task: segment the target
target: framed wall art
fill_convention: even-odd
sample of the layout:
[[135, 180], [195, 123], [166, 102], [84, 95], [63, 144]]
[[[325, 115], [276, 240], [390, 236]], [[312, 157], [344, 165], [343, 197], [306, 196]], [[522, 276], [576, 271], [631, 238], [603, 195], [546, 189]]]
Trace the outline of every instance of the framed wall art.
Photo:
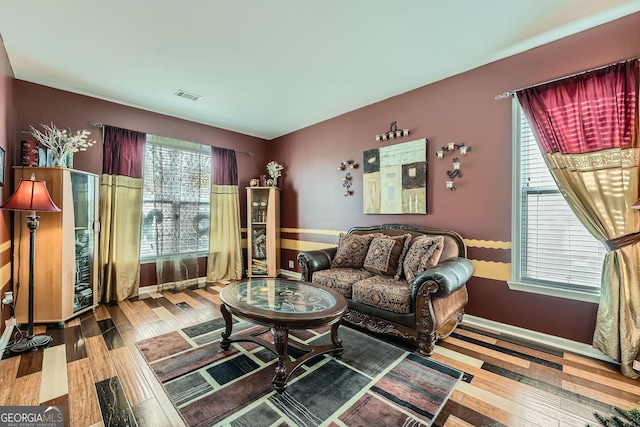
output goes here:
[[6, 154], [5, 150], [1, 147], [0, 148], [0, 186], [4, 186], [5, 182], [5, 178], [6, 172], [5, 174], [6, 167], [6, 163], [5, 165], [6, 159]]
[[363, 214], [427, 214], [427, 208], [426, 204], [427, 198], [427, 138], [364, 151], [363, 156]]

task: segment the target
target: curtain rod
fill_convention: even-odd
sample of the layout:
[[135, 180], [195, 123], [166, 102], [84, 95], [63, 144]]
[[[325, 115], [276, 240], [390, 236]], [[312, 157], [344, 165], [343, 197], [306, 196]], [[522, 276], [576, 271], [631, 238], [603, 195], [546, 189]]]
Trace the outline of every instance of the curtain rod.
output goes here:
[[235, 151], [237, 152], [235, 153], [245, 154], [250, 157], [256, 156], [255, 155], [255, 153], [248, 151], [250, 152], [246, 152], [234, 150]]
[[[250, 151], [246, 152], [234, 150], [237, 153], [244, 154], [250, 157], [254, 157], [255, 155], [255, 153]], [[90, 122], [90, 125], [94, 127], [101, 128], [105, 127], [104, 126], [103, 123], [99, 122]]]
[[516, 93], [522, 90], [550, 83], [577, 76], [609, 67], [610, 66], [638, 60], [638, 58], [630, 58], [625, 60], [601, 66], [578, 72], [565, 76], [552, 79], [520, 88], [515, 90], [505, 92], [501, 94], [495, 96], [495, 100], [500, 100], [508, 98], [512, 96]]

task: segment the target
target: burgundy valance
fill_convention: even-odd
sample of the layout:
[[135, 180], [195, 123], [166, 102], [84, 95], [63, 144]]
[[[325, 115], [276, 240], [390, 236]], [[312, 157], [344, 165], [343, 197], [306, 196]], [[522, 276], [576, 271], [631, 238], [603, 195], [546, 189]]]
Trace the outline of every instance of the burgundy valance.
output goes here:
[[142, 178], [143, 174], [145, 145], [146, 141], [146, 133], [104, 125], [104, 137], [103, 174], [126, 176], [136, 178]]

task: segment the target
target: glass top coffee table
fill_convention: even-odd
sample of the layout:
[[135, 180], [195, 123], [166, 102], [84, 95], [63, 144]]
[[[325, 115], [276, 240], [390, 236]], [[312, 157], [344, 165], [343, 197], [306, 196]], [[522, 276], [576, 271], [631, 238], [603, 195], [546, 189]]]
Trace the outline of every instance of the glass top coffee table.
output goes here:
[[[276, 391], [281, 393], [286, 389], [288, 380], [293, 371], [312, 357], [331, 352], [338, 358], [343, 354], [342, 340], [338, 336], [337, 331], [347, 308], [347, 301], [343, 296], [331, 289], [317, 286], [310, 283], [281, 279], [255, 279], [230, 285], [224, 288], [219, 296], [222, 302], [221, 310], [226, 326], [221, 338], [220, 344], [223, 349], [228, 349], [232, 342], [249, 341], [262, 345], [278, 356], [278, 362], [272, 382]], [[312, 346], [288, 340], [289, 329], [307, 329], [321, 327], [331, 325], [331, 344]], [[260, 338], [265, 330], [252, 334], [237, 334], [232, 336], [232, 315], [250, 322], [270, 328], [273, 336], [273, 342]], [[307, 352], [294, 361], [290, 357], [287, 351], [289, 345]]]

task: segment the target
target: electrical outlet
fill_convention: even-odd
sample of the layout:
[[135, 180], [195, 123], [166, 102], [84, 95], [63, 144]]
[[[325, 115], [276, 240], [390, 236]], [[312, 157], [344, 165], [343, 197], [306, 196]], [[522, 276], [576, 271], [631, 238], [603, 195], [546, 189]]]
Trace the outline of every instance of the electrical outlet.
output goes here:
[[293, 260], [289, 260], [289, 268], [295, 268], [295, 265]]

